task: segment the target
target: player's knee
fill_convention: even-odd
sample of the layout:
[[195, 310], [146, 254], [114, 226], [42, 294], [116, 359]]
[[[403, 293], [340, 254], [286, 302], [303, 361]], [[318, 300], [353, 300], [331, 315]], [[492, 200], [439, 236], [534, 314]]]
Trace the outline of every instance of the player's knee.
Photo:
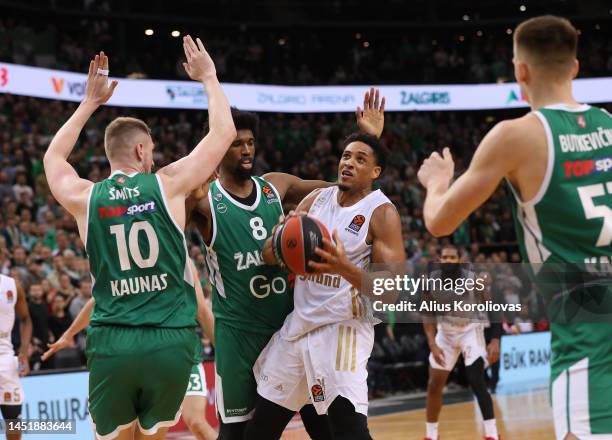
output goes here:
[[446, 382], [445, 378], [443, 379], [440, 375], [434, 374], [430, 374], [428, 381], [428, 392], [431, 393], [440, 393], [442, 392]]

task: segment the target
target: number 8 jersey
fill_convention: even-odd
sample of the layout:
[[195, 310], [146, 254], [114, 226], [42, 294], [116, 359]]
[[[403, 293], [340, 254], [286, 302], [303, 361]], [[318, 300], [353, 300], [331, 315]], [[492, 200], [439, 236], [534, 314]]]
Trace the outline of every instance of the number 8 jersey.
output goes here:
[[196, 302], [193, 276], [188, 265], [187, 249], [184, 234], [172, 217], [165, 199], [161, 178], [155, 174], [136, 173], [129, 175], [117, 171], [107, 179], [94, 184], [91, 189], [88, 207], [88, 224], [85, 237], [93, 283], [93, 295], [96, 301], [91, 320], [91, 325], [149, 326], [175, 328], [196, 326]]
[[213, 288], [213, 312], [216, 320], [238, 329], [263, 334], [272, 334], [282, 326], [285, 318], [293, 308], [293, 289], [289, 285], [289, 276], [277, 266], [265, 265], [262, 255], [263, 246], [283, 212], [280, 198], [277, 191], [272, 184], [258, 177], [252, 177], [256, 193], [256, 198], [252, 205], [248, 206], [238, 201], [222, 187], [219, 180], [212, 182], [209, 189], [208, 195], [212, 217], [212, 230], [211, 241], [206, 250], [207, 263], [209, 278]]

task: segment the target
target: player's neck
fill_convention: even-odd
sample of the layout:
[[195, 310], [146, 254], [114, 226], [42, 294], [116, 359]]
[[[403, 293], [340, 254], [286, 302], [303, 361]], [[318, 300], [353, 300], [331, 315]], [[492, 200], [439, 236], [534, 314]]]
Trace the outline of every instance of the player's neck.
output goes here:
[[111, 164], [111, 174], [116, 172], [120, 172], [125, 174], [130, 175], [134, 173], [144, 173], [142, 165], [136, 164], [132, 164], [124, 162], [117, 162]]
[[536, 110], [550, 105], [559, 104], [565, 104], [569, 106], [576, 106], [580, 105], [574, 98], [572, 92], [571, 82], [559, 83], [542, 80], [532, 86], [528, 92], [532, 110]]
[[231, 174], [224, 174], [219, 175], [219, 180], [223, 188], [233, 194], [240, 197], [248, 197], [253, 189], [253, 181], [250, 177], [246, 178], [235, 176]]
[[338, 191], [337, 202], [342, 207], [347, 207], [351, 206], [355, 204], [364, 198], [372, 192], [371, 188], [366, 188], [361, 190], [351, 191]]

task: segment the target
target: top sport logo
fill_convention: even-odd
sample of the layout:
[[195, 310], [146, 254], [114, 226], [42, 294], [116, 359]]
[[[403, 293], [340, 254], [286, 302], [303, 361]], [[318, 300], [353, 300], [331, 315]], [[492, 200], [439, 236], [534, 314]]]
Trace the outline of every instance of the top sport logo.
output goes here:
[[565, 177], [574, 177], [587, 176], [593, 173], [607, 172], [612, 169], [612, 157], [609, 157], [596, 160], [572, 161], [568, 161], [564, 163]]
[[155, 202], [153, 201], [144, 203], [127, 206], [103, 207], [98, 208], [99, 216], [100, 219], [108, 218], [121, 217], [126, 215], [129, 216], [135, 215], [143, 213], [147, 213], [156, 211]]

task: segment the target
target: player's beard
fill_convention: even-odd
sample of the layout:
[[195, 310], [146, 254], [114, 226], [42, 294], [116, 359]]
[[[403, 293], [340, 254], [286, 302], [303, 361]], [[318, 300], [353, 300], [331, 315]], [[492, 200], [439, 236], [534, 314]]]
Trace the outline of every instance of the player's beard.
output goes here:
[[254, 158], [251, 164], [251, 167], [247, 169], [243, 167], [242, 167], [240, 163], [236, 166], [235, 172], [235, 176], [239, 179], [242, 180], [246, 180], [250, 179], [253, 174], [253, 173], [255, 162]]
[[347, 186], [339, 183], [337, 186], [338, 186], [339, 191], [344, 192], [348, 191], [350, 188]]

